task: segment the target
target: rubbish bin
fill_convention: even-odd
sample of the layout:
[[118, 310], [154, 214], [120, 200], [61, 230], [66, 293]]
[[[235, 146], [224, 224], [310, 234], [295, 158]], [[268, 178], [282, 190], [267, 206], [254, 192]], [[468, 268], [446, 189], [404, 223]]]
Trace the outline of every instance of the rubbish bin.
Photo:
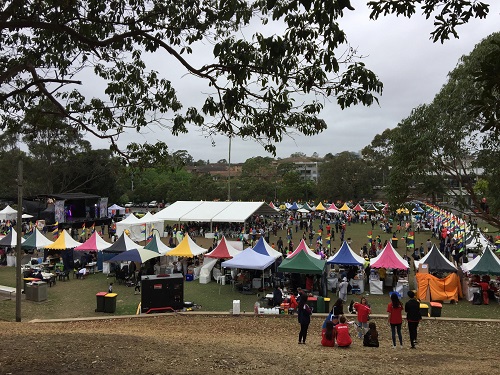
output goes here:
[[324, 297], [325, 308], [325, 312], [328, 313], [330, 312], [330, 306], [329, 308], [330, 302], [330, 298], [326, 297], [325, 299]]
[[424, 317], [428, 317], [428, 313], [429, 307], [427, 304], [421, 303], [420, 304], [420, 312], [423, 318]]
[[430, 310], [430, 316], [433, 317], [441, 317], [442, 304], [437, 302], [430, 302], [431, 307]]
[[96, 307], [95, 312], [104, 312], [105, 300], [104, 296], [105, 297], [107, 293], [108, 292], [98, 292], [96, 295]]
[[24, 292], [26, 300], [33, 301], [34, 296], [33, 298], [34, 289], [32, 286], [31, 282], [27, 283], [25, 279], [24, 284]]
[[321, 313], [325, 313], [325, 308], [324, 297], [320, 296], [318, 296], [317, 299], [317, 306], [316, 312]]
[[31, 277], [25, 277], [27, 278], [23, 278], [23, 288], [25, 291], [26, 294], [27, 284], [30, 283], [37, 281], [43, 281], [37, 278]]
[[117, 293], [107, 293], [104, 297], [104, 312], [109, 313], [114, 313], [116, 310], [116, 299]]
[[313, 310], [313, 312], [317, 312], [317, 304], [318, 300], [317, 297], [308, 297], [307, 303]]
[[235, 315], [239, 315], [241, 310], [241, 305], [240, 300], [233, 300], [233, 305], [232, 314]]
[[26, 293], [26, 300], [30, 300], [32, 301], [39, 302], [47, 300], [47, 283], [45, 282], [33, 282], [30, 284], [26, 284], [25, 295]]

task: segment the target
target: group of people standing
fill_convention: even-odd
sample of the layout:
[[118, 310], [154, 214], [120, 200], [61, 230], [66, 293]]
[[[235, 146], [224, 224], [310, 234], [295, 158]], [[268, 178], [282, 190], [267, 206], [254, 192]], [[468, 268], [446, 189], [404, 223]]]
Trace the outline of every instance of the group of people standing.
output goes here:
[[[403, 320], [403, 309], [406, 313], [410, 340], [410, 348], [415, 350], [417, 342], [417, 334], [419, 322], [422, 318], [420, 310], [420, 302], [416, 299], [414, 291], [408, 291], [409, 300], [403, 305], [397, 293], [391, 293], [391, 300], [387, 306], [388, 319], [388, 323], [391, 329], [392, 344], [392, 348], [397, 348], [397, 338], [401, 347], [403, 347], [403, 341], [401, 328]], [[352, 344], [352, 340], [348, 323], [343, 310], [343, 301], [340, 297], [335, 303], [323, 324], [322, 328], [321, 345], [329, 347], [348, 347]], [[376, 323], [370, 320], [371, 309], [366, 298], [361, 296], [360, 302], [351, 302], [349, 308], [349, 312], [356, 312], [357, 337], [363, 340], [363, 346], [372, 347], [379, 347], [379, 335], [377, 329]], [[303, 292], [299, 294], [298, 303], [298, 318], [301, 328], [299, 334], [299, 344], [305, 344], [306, 340], [312, 312], [312, 308], [307, 305], [307, 295]]]
[[[401, 327], [403, 318], [402, 317], [403, 306], [397, 293], [391, 293], [391, 301], [388, 305], [387, 309], [388, 315], [388, 322], [391, 328], [391, 331], [393, 348], [396, 348], [396, 332], [398, 337], [400, 346], [403, 346]], [[417, 342], [417, 336], [418, 324], [422, 318], [420, 310], [420, 302], [415, 298], [415, 294], [413, 291], [409, 291], [407, 296], [411, 299], [405, 304], [404, 309], [407, 315], [407, 320], [411, 345], [410, 348], [415, 349]]]

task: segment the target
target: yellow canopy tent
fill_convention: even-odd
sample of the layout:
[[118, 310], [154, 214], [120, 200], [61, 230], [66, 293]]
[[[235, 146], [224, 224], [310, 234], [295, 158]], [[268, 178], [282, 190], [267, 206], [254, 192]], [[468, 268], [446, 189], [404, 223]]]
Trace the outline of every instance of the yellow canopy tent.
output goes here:
[[348, 203], [344, 203], [342, 207], [338, 209], [341, 211], [347, 211], [351, 210], [347, 204]]
[[49, 245], [44, 247], [45, 249], [52, 250], [62, 250], [74, 248], [80, 245], [81, 245], [81, 243], [74, 240], [66, 230], [62, 230], [64, 231], [60, 232], [59, 237], [53, 243]]
[[181, 242], [176, 247], [169, 251], [163, 254], [167, 256], [172, 256], [187, 257], [192, 258], [195, 256], [200, 255], [208, 251], [208, 249], [205, 249], [196, 244], [190, 237], [189, 235], [185, 235]]
[[322, 211], [326, 210], [326, 209], [322, 203], [321, 201], [316, 207], [316, 211]]
[[397, 215], [398, 214], [409, 214], [409, 210], [406, 208], [403, 207], [396, 210]]

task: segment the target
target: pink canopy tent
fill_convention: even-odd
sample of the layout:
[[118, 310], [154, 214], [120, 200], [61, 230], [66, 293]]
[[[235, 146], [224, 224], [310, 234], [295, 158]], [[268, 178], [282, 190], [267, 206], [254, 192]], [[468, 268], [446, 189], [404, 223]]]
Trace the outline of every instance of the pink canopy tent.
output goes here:
[[393, 247], [389, 241], [386, 246], [378, 256], [370, 260], [370, 268], [381, 268], [404, 269], [408, 269], [409, 265], [407, 261], [402, 258], [396, 251]]
[[300, 252], [303, 251], [307, 253], [309, 255], [316, 258], [317, 259], [321, 259], [321, 257], [320, 255], [313, 252], [306, 244], [303, 238], [300, 242], [299, 244], [295, 250], [292, 253], [288, 254], [286, 258], [290, 259], [291, 258], [292, 258]]
[[217, 246], [210, 252], [205, 255], [205, 257], [221, 259], [225, 259], [232, 258], [236, 255], [241, 253], [241, 251], [228, 244], [224, 236], [223, 236], [221, 240]]
[[109, 243], [102, 239], [97, 232], [98, 231], [94, 231], [94, 232], [89, 239], [74, 249], [76, 251], [101, 251], [111, 246], [111, 243]]
[[336, 203], [332, 203], [326, 210], [328, 212], [339, 212], [339, 210], [335, 204]]

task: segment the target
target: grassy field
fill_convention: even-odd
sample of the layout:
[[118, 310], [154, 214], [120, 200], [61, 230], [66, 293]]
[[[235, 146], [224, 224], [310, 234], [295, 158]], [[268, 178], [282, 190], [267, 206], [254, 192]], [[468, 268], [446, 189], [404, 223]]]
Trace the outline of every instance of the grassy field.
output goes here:
[[[56, 285], [48, 289], [48, 300], [43, 302], [22, 301], [22, 320], [80, 317], [104, 316], [104, 313], [96, 313], [96, 293], [107, 290], [110, 281], [114, 282], [114, 278], [108, 279], [102, 272], [94, 275], [90, 275], [84, 280], [71, 278], [70, 281], [57, 281]], [[254, 302], [262, 301], [263, 293], [256, 292], [252, 295], [244, 295], [232, 289], [231, 285], [221, 285], [214, 282], [204, 284], [194, 281], [184, 283], [184, 300], [193, 302], [202, 306], [202, 311], [229, 311], [232, 307], [232, 300], [241, 300], [241, 311], [253, 311]], [[500, 314], [500, 306], [497, 302], [489, 305], [475, 306], [463, 299], [457, 304], [444, 304], [441, 316], [447, 317], [470, 318], [497, 318]], [[114, 283], [114, 292], [118, 293], [116, 315], [122, 315], [135, 314], [140, 300], [140, 295], [134, 294], [134, 288]], [[367, 235], [371, 228], [370, 224], [353, 224], [347, 227], [345, 238], [352, 238], [352, 249], [358, 253], [363, 244], [367, 242]], [[0, 319], [8, 321], [15, 320], [15, 299], [11, 300], [0, 300]], [[384, 314], [389, 299], [388, 295], [379, 296], [369, 295], [369, 300], [373, 314]], [[0, 285], [15, 287], [15, 267], [0, 267]], [[415, 233], [415, 242], [417, 247], [431, 237], [429, 232]], [[373, 232], [373, 239], [377, 235], [381, 236], [382, 242], [392, 236], [383, 232], [376, 226]], [[200, 245], [208, 248], [211, 240], [201, 239], [196, 240]], [[293, 241], [295, 246], [299, 243], [302, 233], [294, 233]], [[332, 247], [340, 248], [339, 235]], [[271, 236], [270, 241], [276, 243], [278, 237]], [[403, 254], [405, 250], [401, 248], [401, 240], [398, 251]], [[336, 297], [330, 291], [329, 296], [333, 301]], [[359, 296], [349, 296], [349, 300], [359, 298]], [[284, 233], [277, 234], [285, 239]]]

